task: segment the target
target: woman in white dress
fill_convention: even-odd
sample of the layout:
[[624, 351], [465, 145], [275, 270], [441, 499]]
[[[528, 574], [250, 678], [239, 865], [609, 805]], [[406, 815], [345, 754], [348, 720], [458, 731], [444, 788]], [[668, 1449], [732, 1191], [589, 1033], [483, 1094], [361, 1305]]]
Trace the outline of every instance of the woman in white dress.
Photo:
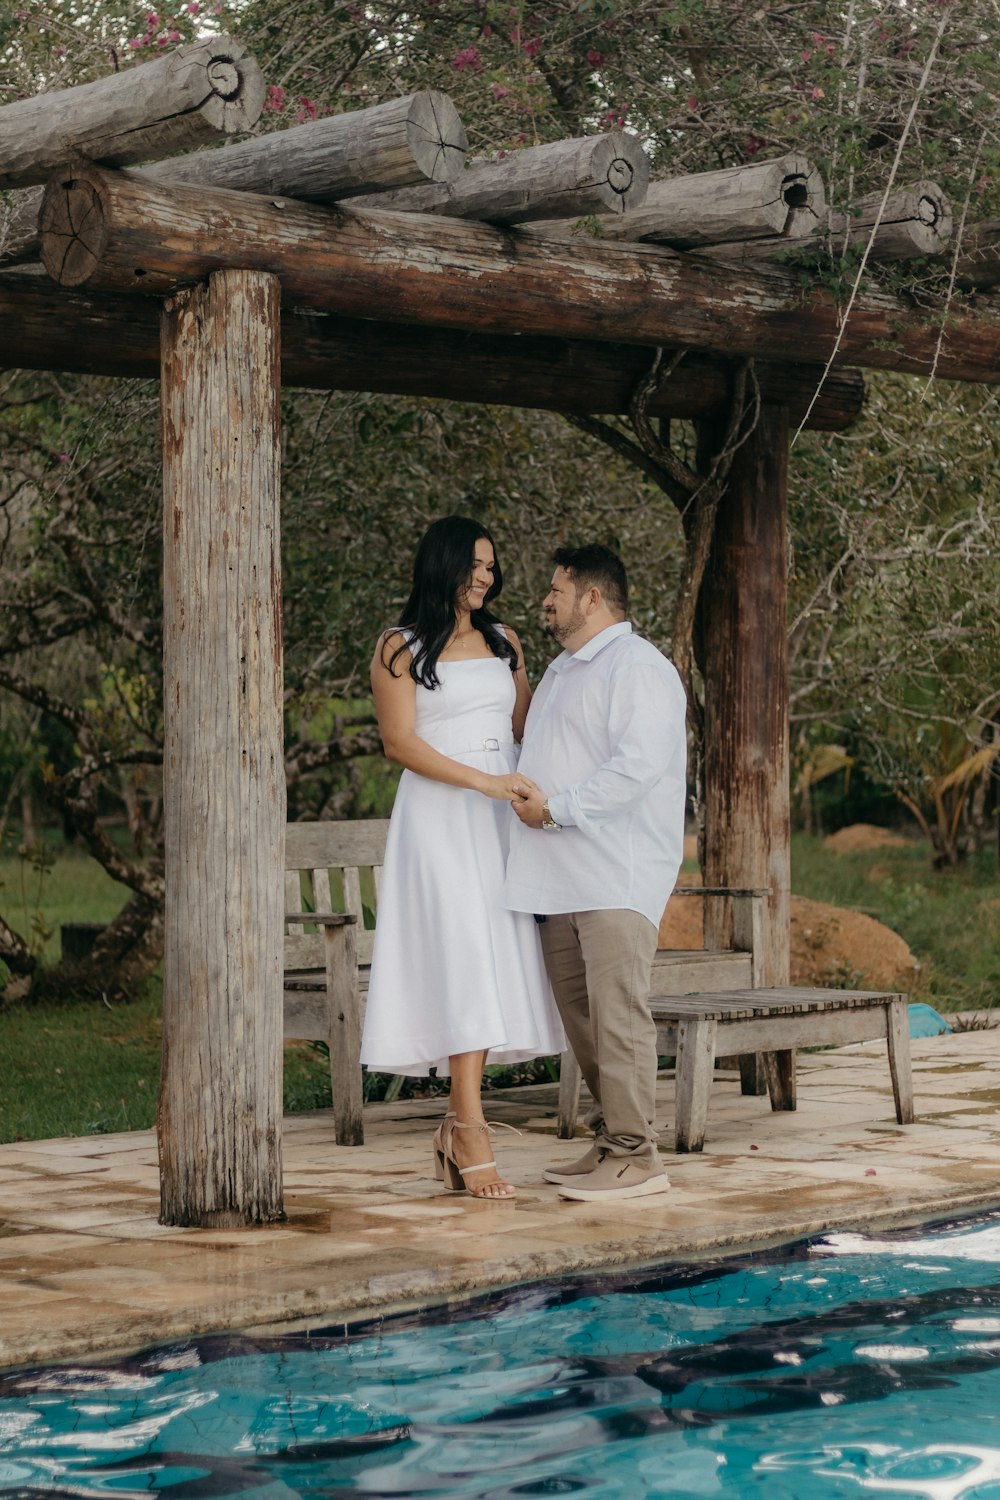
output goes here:
[[431, 524], [416, 552], [412, 590], [397, 627], [380, 636], [371, 665], [372, 687], [385, 754], [404, 768], [397, 791], [386, 848], [361, 1056], [370, 1069], [424, 1077], [432, 1067], [451, 1077], [448, 1111], [433, 1140], [436, 1174], [452, 1188], [490, 1199], [513, 1198], [516, 1189], [497, 1172], [480, 1100], [484, 1062], [506, 1062], [562, 1052], [565, 1042], [542, 960], [536, 925], [530, 915], [509, 912], [502, 904], [511, 801], [532, 784], [516, 772], [519, 739], [531, 698], [521, 648], [514, 632], [499, 624], [487, 607], [501, 591], [502, 579], [493, 539], [480, 522], [449, 516]]

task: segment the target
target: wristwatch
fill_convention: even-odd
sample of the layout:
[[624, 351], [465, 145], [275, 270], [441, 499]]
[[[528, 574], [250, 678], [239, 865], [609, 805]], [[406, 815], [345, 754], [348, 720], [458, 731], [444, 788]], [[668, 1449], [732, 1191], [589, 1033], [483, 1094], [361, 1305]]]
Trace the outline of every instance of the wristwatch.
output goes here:
[[541, 828], [545, 830], [560, 831], [561, 825], [556, 822], [551, 813], [547, 800], [542, 804], [541, 815]]

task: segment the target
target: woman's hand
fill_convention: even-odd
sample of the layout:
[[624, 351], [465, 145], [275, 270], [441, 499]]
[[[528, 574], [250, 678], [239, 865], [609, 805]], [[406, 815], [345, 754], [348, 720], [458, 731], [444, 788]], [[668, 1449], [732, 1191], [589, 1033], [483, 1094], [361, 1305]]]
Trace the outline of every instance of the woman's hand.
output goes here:
[[479, 789], [485, 795], [495, 800], [509, 801], [513, 803], [519, 801], [530, 793], [539, 789], [529, 778], [518, 772], [514, 772], [503, 775], [492, 775], [484, 774], [482, 784]]

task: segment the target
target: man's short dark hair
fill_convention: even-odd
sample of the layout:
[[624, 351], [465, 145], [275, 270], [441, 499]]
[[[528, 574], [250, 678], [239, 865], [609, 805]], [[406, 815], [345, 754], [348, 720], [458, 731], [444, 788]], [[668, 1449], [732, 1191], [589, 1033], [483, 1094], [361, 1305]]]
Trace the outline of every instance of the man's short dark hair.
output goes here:
[[588, 587], [598, 587], [607, 605], [624, 616], [628, 609], [628, 583], [626, 570], [619, 556], [609, 548], [598, 543], [575, 547], [561, 546], [553, 554], [553, 563], [571, 575], [578, 594]]

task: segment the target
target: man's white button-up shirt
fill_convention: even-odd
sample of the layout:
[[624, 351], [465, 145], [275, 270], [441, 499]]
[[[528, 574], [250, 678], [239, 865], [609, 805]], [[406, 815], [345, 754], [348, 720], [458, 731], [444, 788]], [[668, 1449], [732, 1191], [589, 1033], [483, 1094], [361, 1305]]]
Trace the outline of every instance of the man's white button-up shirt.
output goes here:
[[544, 914], [603, 909], [638, 910], [657, 926], [682, 862], [686, 775], [685, 697], [676, 668], [624, 621], [604, 629], [574, 653], [565, 651], [550, 664], [531, 703], [518, 768], [544, 791], [559, 831], [529, 829], [512, 816], [505, 903], [513, 910]]

